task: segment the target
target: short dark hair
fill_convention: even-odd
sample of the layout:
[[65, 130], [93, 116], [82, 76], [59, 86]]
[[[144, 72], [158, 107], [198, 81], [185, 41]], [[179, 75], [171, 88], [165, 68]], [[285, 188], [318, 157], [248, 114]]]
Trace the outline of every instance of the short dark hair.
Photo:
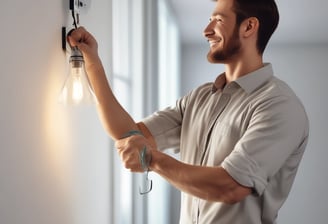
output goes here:
[[[234, 0], [233, 8], [236, 15], [236, 25], [240, 26], [243, 21], [248, 18], [252, 17], [256, 17], [259, 21], [260, 25], [258, 34], [257, 47], [259, 53], [262, 55], [272, 35], [276, 29], [278, 25], [279, 21], [279, 12], [275, 0]], [[215, 0], [213, 1], [219, 1]]]

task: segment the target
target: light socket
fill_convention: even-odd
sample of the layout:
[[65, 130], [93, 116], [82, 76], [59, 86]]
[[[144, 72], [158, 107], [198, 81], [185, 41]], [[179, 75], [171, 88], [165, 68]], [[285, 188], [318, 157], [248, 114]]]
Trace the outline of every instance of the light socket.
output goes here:
[[90, 0], [70, 0], [69, 4], [69, 8], [70, 10], [74, 10], [76, 13], [80, 13], [80, 12], [88, 10], [88, 9], [90, 6]]

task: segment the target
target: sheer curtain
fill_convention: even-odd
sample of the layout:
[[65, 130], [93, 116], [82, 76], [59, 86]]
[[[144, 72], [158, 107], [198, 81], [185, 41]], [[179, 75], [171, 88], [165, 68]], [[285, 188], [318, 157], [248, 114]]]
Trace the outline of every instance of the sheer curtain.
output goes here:
[[[113, 0], [112, 5], [113, 3], [113, 35], [112, 39], [113, 47], [113, 67], [112, 84], [113, 90], [120, 103], [134, 118], [142, 112], [142, 95], [135, 95], [134, 93], [137, 89], [142, 88], [142, 82], [138, 83], [134, 80], [141, 79], [143, 77], [138, 77], [140, 72], [135, 68], [140, 64], [142, 64], [142, 57], [139, 57], [136, 62], [134, 56], [136, 53], [137, 47], [141, 43], [137, 43], [141, 38], [142, 32], [134, 33], [134, 26], [136, 22], [140, 23], [141, 17], [137, 14], [141, 7], [142, 6], [136, 7], [137, 3], [141, 6], [140, 1], [120, 0]], [[113, 149], [113, 157], [111, 166], [112, 170], [112, 190], [113, 188], [111, 203], [111, 219], [113, 224], [119, 224], [142, 223], [143, 220], [138, 220], [140, 216], [136, 217], [139, 212], [134, 204], [137, 185], [136, 176], [125, 170], [114, 148]], [[144, 199], [140, 199], [141, 203], [144, 203]], [[141, 105], [137, 107], [133, 107], [136, 105]], [[143, 204], [141, 204], [141, 209], [143, 208]]]
[[[165, 0], [112, 0], [113, 32], [112, 43], [113, 47], [112, 86], [115, 94], [122, 105], [133, 117], [137, 121], [158, 109], [173, 103], [179, 94], [179, 37], [175, 21], [167, 5]], [[144, 185], [144, 176], [140, 174], [132, 174], [123, 168], [113, 146], [111, 167], [112, 171], [111, 184], [113, 190], [111, 196], [111, 224], [162, 224], [175, 224], [170, 221], [171, 214], [170, 209], [170, 186], [158, 176], [152, 174], [153, 182], [153, 191], [144, 197], [138, 194], [139, 186]]]
[[[174, 15], [171, 9], [165, 0], [158, 0], [156, 8], [157, 9], [158, 39], [158, 108], [162, 109], [168, 106], [173, 105], [180, 94], [180, 45], [179, 32]], [[153, 192], [149, 196], [148, 223], [165, 224], [177, 224], [179, 216], [180, 193], [172, 187], [163, 179], [157, 174], [150, 175], [154, 182]], [[172, 153], [172, 149], [168, 152], [171, 156], [178, 157]]]

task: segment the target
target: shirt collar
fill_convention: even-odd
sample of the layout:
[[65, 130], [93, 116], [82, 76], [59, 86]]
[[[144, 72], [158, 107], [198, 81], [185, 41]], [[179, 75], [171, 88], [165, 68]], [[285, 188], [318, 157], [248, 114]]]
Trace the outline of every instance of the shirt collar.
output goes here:
[[[270, 79], [273, 75], [273, 69], [271, 64], [269, 63], [265, 63], [263, 67], [253, 72], [247, 74], [241, 77], [234, 81], [236, 83], [249, 94], [261, 86]], [[220, 89], [224, 89], [226, 82], [225, 73], [223, 73], [217, 77], [212, 87], [212, 91], [213, 93]]]
[[214, 93], [218, 90], [222, 90], [224, 87], [226, 83], [226, 80], [225, 73], [223, 73], [219, 75], [216, 79], [212, 86], [212, 93]]
[[250, 93], [257, 89], [270, 79], [273, 75], [273, 69], [271, 64], [270, 63], [266, 63], [263, 67], [255, 71], [241, 77], [236, 80], [235, 82], [248, 93]]

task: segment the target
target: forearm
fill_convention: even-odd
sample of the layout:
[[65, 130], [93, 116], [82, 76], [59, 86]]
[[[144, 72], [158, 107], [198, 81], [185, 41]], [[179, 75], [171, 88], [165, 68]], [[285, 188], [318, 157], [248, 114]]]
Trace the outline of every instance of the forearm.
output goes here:
[[230, 175], [221, 167], [208, 167], [189, 165], [176, 160], [169, 156], [158, 151], [152, 151], [152, 157], [151, 170], [159, 174], [174, 186], [184, 192], [205, 200], [219, 202], [229, 203], [229, 204], [238, 202], [242, 200], [251, 193], [250, 188], [244, 187], [242, 186], [232, 179]]
[[92, 86], [96, 95], [98, 102], [98, 110], [100, 118], [105, 129], [111, 137], [115, 140], [120, 138], [129, 131], [138, 129], [137, 125], [131, 117], [118, 102], [115, 97], [110, 87], [106, 77], [105, 72], [98, 54], [98, 46], [97, 42], [93, 36], [82, 27], [79, 27], [72, 32], [68, 37], [68, 40], [71, 46], [76, 46], [82, 51], [84, 58], [85, 62], [85, 66], [91, 86]]
[[97, 59], [93, 59], [92, 64], [87, 64], [86, 68], [90, 82], [93, 88], [98, 101], [97, 109], [98, 109], [99, 116], [104, 127], [108, 134], [115, 140], [119, 139], [126, 133], [131, 130], [137, 130], [138, 128], [135, 122], [131, 117], [119, 103], [114, 95], [106, 77], [104, 69], [99, 58], [95, 58]]

